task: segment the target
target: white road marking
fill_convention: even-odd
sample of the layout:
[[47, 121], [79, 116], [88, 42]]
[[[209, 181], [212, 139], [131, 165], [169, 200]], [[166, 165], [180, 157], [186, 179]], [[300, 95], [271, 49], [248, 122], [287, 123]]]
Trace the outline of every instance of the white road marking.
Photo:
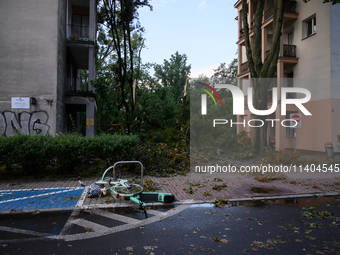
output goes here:
[[101, 216], [115, 220], [126, 223], [131, 224], [136, 224], [140, 222], [140, 220], [139, 220], [122, 215], [117, 214], [108, 212], [101, 210], [93, 210], [93, 213], [98, 215]]
[[39, 237], [44, 236], [51, 236], [51, 234], [47, 233], [42, 233], [34, 231], [21, 229], [15, 228], [10, 227], [0, 226], [0, 230], [2, 231], [6, 231], [8, 232], [24, 234], [28, 235], [39, 236]]
[[95, 223], [94, 222], [82, 219], [77, 219], [69, 223], [73, 224], [86, 228], [91, 229], [96, 232], [105, 232], [109, 230], [109, 228], [99, 224]]
[[84, 190], [81, 196], [80, 197], [80, 198], [77, 203], [75, 207], [78, 208], [82, 207], [84, 202], [86, 198], [87, 190], [87, 188], [84, 188]]
[[[99, 217], [101, 216], [127, 223], [122, 225], [121, 225], [110, 228], [84, 219], [77, 218], [82, 210], [77, 209], [73, 211], [68, 220], [59, 234], [60, 235], [52, 235], [48, 233], [41, 233], [33, 231], [26, 230], [14, 228], [4, 227], [0, 227], [0, 230], [6, 231], [14, 233], [20, 233], [37, 236], [33, 238], [31, 237], [27, 238], [13, 239], [0, 240], [0, 243], [11, 243], [24, 242], [36, 240], [57, 240], [72, 241], [81, 240], [98, 237], [104, 235], [112, 234], [131, 229], [147, 225], [151, 223], [157, 222], [181, 212], [191, 205], [179, 205], [164, 212], [160, 212], [156, 210], [147, 210], [150, 214], [155, 215], [143, 220], [139, 220], [126, 216], [104, 211], [97, 209], [90, 210]], [[67, 234], [74, 224], [85, 228], [95, 230], [86, 233], [74, 234]]]

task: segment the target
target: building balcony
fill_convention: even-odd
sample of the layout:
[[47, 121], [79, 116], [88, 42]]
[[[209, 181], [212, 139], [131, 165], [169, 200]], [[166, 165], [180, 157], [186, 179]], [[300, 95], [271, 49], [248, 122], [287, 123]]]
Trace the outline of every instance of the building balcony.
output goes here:
[[[296, 1], [292, 1], [286, 0], [285, 2], [284, 9], [284, 13], [296, 13]], [[268, 8], [267, 9], [264, 14], [264, 20], [266, 20], [272, 17], [273, 15], [274, 10], [274, 6], [273, 5]]]
[[[279, 57], [292, 58], [296, 58], [296, 45], [292, 45], [284, 44], [283, 47], [283, 56], [279, 56]], [[267, 50], [266, 53], [266, 58], [269, 52], [269, 50]]]
[[68, 40], [85, 41], [89, 41], [89, 26], [79, 25], [73, 25], [71, 24], [67, 26], [67, 38]]
[[67, 78], [67, 80], [65, 88], [65, 95], [72, 96], [78, 95], [79, 96], [94, 96], [94, 90], [91, 85], [90, 87], [88, 81], [86, 78]]
[[241, 64], [241, 73], [246, 72], [249, 70], [248, 62], [245, 62]]
[[296, 58], [296, 45], [290, 45], [284, 44], [283, 47], [283, 57], [289, 57]]

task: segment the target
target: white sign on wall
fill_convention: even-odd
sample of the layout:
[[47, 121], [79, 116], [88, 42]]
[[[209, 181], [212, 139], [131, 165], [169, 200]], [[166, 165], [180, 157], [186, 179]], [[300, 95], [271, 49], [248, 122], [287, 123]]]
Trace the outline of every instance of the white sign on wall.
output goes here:
[[11, 108], [14, 109], [29, 109], [30, 107], [30, 98], [28, 97], [12, 97], [11, 100]]
[[291, 120], [295, 120], [296, 121], [291, 121], [291, 125], [290, 123], [291, 128], [301, 128], [301, 114], [295, 113], [294, 114], [290, 114], [290, 118]]

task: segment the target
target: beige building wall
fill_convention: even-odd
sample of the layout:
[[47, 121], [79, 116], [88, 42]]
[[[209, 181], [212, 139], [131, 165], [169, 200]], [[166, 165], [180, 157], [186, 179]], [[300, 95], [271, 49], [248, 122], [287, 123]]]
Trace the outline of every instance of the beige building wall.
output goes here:
[[[322, 1], [311, 1], [307, 3], [304, 3], [300, 0], [297, 5], [297, 11], [299, 15], [298, 19], [294, 24], [294, 43], [297, 47], [297, 56], [300, 60], [294, 69], [294, 77], [299, 78], [330, 78], [331, 72], [331, 59], [330, 14], [330, 4], [323, 4]], [[316, 16], [316, 34], [304, 39], [303, 30], [304, 20], [315, 14]]]
[[[298, 38], [298, 40], [294, 40], [294, 44], [297, 45], [297, 55], [299, 58], [299, 62], [294, 69], [294, 77], [308, 79], [306, 88], [310, 90], [312, 97], [311, 101], [306, 105], [313, 115], [313, 117], [303, 116], [303, 124], [307, 124], [307, 127], [303, 127], [297, 131], [297, 148], [308, 150], [325, 151], [324, 142], [332, 142], [335, 152], [339, 152], [338, 141], [338, 135], [340, 135], [340, 106], [339, 102], [340, 94], [340, 78], [337, 82], [334, 77], [340, 77], [340, 56], [339, 52], [340, 44], [339, 38], [340, 32], [339, 28], [340, 16], [340, 6], [328, 4], [323, 4], [322, 1], [312, 1], [306, 4], [301, 2], [298, 6], [299, 19], [294, 23], [294, 38]], [[303, 20], [315, 14], [316, 16], [316, 34], [304, 39], [303, 36]], [[299, 87], [298, 83], [293, 85]]]
[[[280, 58], [281, 63], [278, 67], [278, 77], [285, 78], [289, 72], [293, 71], [294, 82], [293, 86], [306, 88], [310, 91], [312, 97], [310, 101], [304, 105], [312, 114], [312, 116], [306, 116], [302, 114], [302, 128], [296, 130], [297, 138], [297, 149], [303, 150], [320, 151], [325, 151], [324, 142], [332, 142], [335, 152], [340, 152], [338, 145], [338, 137], [340, 134], [340, 28], [340, 4], [334, 6], [328, 3], [323, 4], [322, 1], [312, 1], [305, 3], [301, 0], [297, 0], [296, 11], [299, 17], [293, 21], [288, 20], [284, 28], [282, 39], [282, 45], [288, 43], [288, 33], [293, 31], [293, 37], [292, 44], [296, 46], [296, 51], [297, 65], [288, 58]], [[294, 149], [294, 138], [286, 137], [286, 129], [280, 125], [276, 125], [275, 129], [276, 149]], [[316, 33], [308, 37], [305, 36], [305, 21], [314, 15], [316, 18]], [[271, 37], [264, 35], [262, 45], [266, 51], [271, 42]], [[244, 63], [244, 48], [239, 40], [239, 59], [242, 57], [242, 63]], [[238, 121], [253, 118], [247, 109], [244, 116], [238, 117]], [[274, 118], [284, 120], [285, 116], [280, 116], [280, 102]], [[239, 70], [239, 79], [248, 78], [249, 73]], [[250, 136], [253, 136], [253, 129], [248, 127], [238, 127], [238, 131], [244, 130], [250, 132]], [[299, 109], [294, 106], [290, 106], [286, 109], [291, 112], [301, 113]], [[240, 11], [241, 6], [239, 1], [235, 6]], [[265, 33], [270, 30], [265, 27], [261, 30]], [[238, 23], [240, 31], [240, 20]], [[241, 17], [239, 13], [238, 18]], [[300, 97], [303, 95], [296, 95]]]

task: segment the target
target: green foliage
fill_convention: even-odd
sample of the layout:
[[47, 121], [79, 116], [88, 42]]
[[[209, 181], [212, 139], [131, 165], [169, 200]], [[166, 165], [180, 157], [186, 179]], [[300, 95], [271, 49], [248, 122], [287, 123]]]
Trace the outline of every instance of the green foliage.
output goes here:
[[285, 150], [281, 150], [277, 151], [273, 150], [269, 150], [267, 149], [265, 153], [265, 157], [263, 158], [261, 163], [264, 164], [282, 165], [295, 164], [299, 164], [300, 153], [297, 150], [297, 152]]
[[[144, 190], [142, 191], [147, 192], [155, 192], [160, 189], [157, 187], [157, 183], [156, 183], [149, 178], [147, 178], [143, 180]], [[139, 184], [141, 185], [142, 183], [140, 179], [134, 179], [133, 178], [132, 183]]]
[[[101, 173], [109, 166], [118, 161], [122, 161], [137, 160], [142, 162], [145, 168], [144, 170], [145, 174], [161, 176], [168, 176], [172, 174], [184, 174], [189, 171], [190, 160], [189, 159], [189, 150], [185, 141], [170, 145], [163, 143], [140, 143], [140, 139], [134, 135], [129, 136], [113, 135], [100, 135], [92, 137], [85, 137], [75, 134], [69, 134], [56, 137], [48, 136], [27, 136], [21, 135], [10, 137], [0, 137], [0, 167], [3, 178], [11, 176], [17, 178], [28, 176], [40, 177], [64, 175], [77, 176], [79, 175], [84, 176]], [[127, 171], [140, 171], [140, 169], [131, 167]]]
[[134, 150], [133, 148], [139, 144], [139, 138], [135, 136], [102, 135], [91, 137], [85, 137], [75, 134], [54, 137], [50, 136], [31, 136], [21, 135], [10, 137], [0, 137], [0, 166], [5, 166], [5, 171], [4, 175], [27, 176], [33, 176], [38, 177], [56, 175], [87, 175], [98, 172], [102, 172], [106, 165], [111, 165], [115, 162], [121, 160], [130, 160]]
[[219, 185], [215, 184], [212, 188], [212, 189], [217, 191], [221, 191], [222, 189], [227, 187], [228, 186], [224, 183], [225, 184]]
[[184, 86], [190, 73], [191, 65], [186, 65], [187, 58], [186, 54], [181, 55], [177, 52], [173, 55], [171, 55], [170, 61], [164, 60], [163, 65], [155, 65], [155, 75], [161, 82], [164, 87], [170, 87], [174, 96], [175, 100], [178, 101], [183, 94], [184, 90]]
[[201, 115], [201, 98], [202, 90], [195, 83], [193, 80], [194, 84], [190, 86], [190, 126], [191, 146], [196, 147], [209, 147], [226, 148], [228, 149], [234, 146], [237, 138], [235, 124], [232, 128], [229, 124], [223, 125], [217, 125], [213, 128], [213, 119], [225, 119], [236, 122], [236, 117], [232, 113], [232, 108], [233, 100], [230, 91], [222, 90], [218, 91], [219, 94], [222, 101], [222, 105], [219, 104], [215, 105], [212, 100], [208, 100], [207, 105], [207, 115]]
[[333, 219], [335, 218], [334, 213], [328, 212], [327, 210], [321, 211], [316, 210], [314, 207], [309, 207], [311, 208], [307, 208], [307, 210], [302, 213], [303, 216], [309, 219]]
[[146, 174], [153, 176], [169, 176], [173, 174], [180, 174], [185, 175], [189, 171], [190, 163], [189, 149], [186, 143], [182, 142], [175, 144], [170, 145], [163, 143], [152, 143], [148, 142], [136, 147], [134, 157], [137, 160], [141, 161], [145, 167]]
[[227, 84], [237, 85], [238, 64], [238, 62], [237, 58], [236, 58], [232, 60], [232, 61], [227, 67], [225, 62], [220, 64], [217, 69], [214, 69], [214, 73], [212, 77], [214, 83]]
[[254, 157], [254, 146], [252, 140], [247, 134], [244, 130], [237, 135], [238, 147], [238, 155], [237, 157], [242, 159]]
[[144, 39], [141, 37], [144, 31], [139, 22], [138, 13], [138, 8], [145, 7], [149, 7], [152, 11], [152, 7], [147, 0], [143, 1], [130, 0], [128, 1], [104, 0], [98, 2], [98, 19], [99, 29], [98, 44], [99, 54], [97, 63], [98, 65], [98, 76], [95, 88], [99, 88], [98, 92], [99, 110], [107, 111], [106, 116], [103, 111], [99, 113], [99, 120], [100, 126], [105, 133], [107, 126], [111, 122], [118, 124], [117, 119], [121, 117], [124, 121], [118, 121], [124, 124], [128, 134], [134, 133], [135, 129], [133, 120], [137, 118], [135, 109], [136, 103], [135, 93], [137, 89], [141, 63], [140, 54], [141, 50], [144, 46]]

